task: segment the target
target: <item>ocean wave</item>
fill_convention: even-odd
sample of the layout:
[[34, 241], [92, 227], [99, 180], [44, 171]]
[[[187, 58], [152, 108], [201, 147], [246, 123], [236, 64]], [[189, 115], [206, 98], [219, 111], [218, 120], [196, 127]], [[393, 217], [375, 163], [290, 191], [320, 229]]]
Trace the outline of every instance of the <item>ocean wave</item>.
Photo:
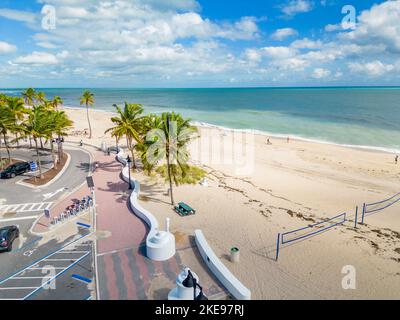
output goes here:
[[[371, 151], [388, 153], [393, 154], [400, 154], [400, 148], [394, 148], [375, 146], [363, 145], [347, 144], [339, 143], [322, 139], [306, 137], [292, 134], [283, 134], [275, 133], [264, 131], [257, 129], [243, 129], [231, 128], [219, 125], [211, 124], [206, 122], [198, 121], [192, 121], [193, 125], [200, 127], [222, 130], [224, 131], [248, 133], [259, 135], [272, 138], [285, 139], [288, 137], [293, 140], [297, 140], [306, 142], [324, 144], [356, 149]], [[93, 108], [90, 110], [92, 111], [114, 115], [115, 115], [115, 112], [110, 110], [101, 110]], [[78, 106], [64, 105], [63, 108], [75, 110], [80, 109], [84, 110], [86, 107]]]
[[201, 127], [226, 131], [235, 132], [248, 133], [272, 138], [270, 137], [281, 139], [287, 139], [288, 136], [292, 140], [297, 140], [306, 142], [324, 144], [356, 149], [388, 153], [393, 154], [400, 154], [400, 149], [376, 146], [360, 145], [347, 144], [339, 143], [322, 139], [305, 137], [297, 135], [273, 133], [256, 129], [242, 129], [230, 128], [218, 125], [211, 124], [206, 122], [192, 121], [192, 124], [196, 126]]

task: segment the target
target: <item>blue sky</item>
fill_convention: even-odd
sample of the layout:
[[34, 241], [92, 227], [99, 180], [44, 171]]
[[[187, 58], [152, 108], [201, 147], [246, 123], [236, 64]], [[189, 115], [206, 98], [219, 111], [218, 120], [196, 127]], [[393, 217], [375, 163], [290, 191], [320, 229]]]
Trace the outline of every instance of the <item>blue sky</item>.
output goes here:
[[[106, 2], [97, 0], [1, 0], [0, 5], [0, 87], [78, 87], [82, 86], [101, 87], [176, 87], [273, 86], [392, 85], [400, 85], [400, 0], [389, 1], [295, 0], [272, 1], [262, 0], [168, 0], [110, 0]], [[343, 25], [342, 7], [351, 4], [355, 19], [351, 25]], [[54, 11], [55, 23], [49, 28], [41, 22], [48, 22]], [[49, 8], [48, 15], [40, 13], [45, 5]]]

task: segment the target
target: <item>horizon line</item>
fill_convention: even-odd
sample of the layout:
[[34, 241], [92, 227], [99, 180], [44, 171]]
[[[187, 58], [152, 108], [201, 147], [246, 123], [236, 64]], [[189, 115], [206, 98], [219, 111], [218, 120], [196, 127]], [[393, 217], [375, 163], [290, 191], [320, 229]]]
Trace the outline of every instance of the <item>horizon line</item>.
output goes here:
[[166, 87], [101, 87], [75, 87], [71, 86], [59, 87], [34, 87], [30, 86], [26, 87], [1, 87], [0, 90], [22, 90], [28, 88], [33, 88], [37, 90], [44, 89], [108, 89], [112, 89], [135, 90], [170, 90], [193, 89], [315, 89], [350, 88], [400, 88], [400, 85], [350, 85], [348, 86], [344, 85], [342, 86], [245, 86], [231, 87], [233, 86], [225, 87]]

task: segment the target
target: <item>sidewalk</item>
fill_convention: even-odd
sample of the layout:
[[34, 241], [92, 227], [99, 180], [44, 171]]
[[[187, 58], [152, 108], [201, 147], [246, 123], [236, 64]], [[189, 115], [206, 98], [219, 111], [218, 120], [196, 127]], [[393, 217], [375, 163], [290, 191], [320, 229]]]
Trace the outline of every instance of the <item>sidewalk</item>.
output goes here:
[[[177, 255], [168, 261], [160, 262], [153, 261], [147, 258], [145, 252], [145, 241], [148, 230], [148, 226], [129, 209], [128, 200], [130, 193], [128, 184], [121, 179], [122, 166], [115, 158], [115, 153], [108, 156], [99, 151], [92, 151], [93, 158], [99, 165], [93, 175], [95, 187], [97, 217], [98, 281], [101, 300], [127, 300], [166, 299], [168, 293], [175, 285], [176, 277], [185, 265], [191, 265], [202, 278], [202, 283], [205, 287], [205, 292], [210, 295], [221, 294], [225, 295], [224, 291], [215, 279], [207, 273], [206, 268], [197, 254], [197, 250], [187, 243], [182, 246], [177, 245]], [[80, 199], [91, 193], [86, 184], [51, 209], [51, 215], [55, 217], [76, 199]], [[43, 216], [35, 227], [34, 232], [43, 232], [48, 231], [49, 220]]]

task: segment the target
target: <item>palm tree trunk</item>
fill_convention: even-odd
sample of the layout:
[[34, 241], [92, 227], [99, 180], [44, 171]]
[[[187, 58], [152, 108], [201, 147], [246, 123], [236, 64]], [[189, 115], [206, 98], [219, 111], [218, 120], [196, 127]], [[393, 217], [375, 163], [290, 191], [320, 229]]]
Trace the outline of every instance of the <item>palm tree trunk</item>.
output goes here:
[[16, 143], [19, 148], [19, 146], [18, 133], [15, 133]]
[[39, 167], [40, 179], [43, 179], [44, 176], [43, 175], [42, 170], [40, 157], [39, 150], [38, 146], [37, 139], [38, 138], [34, 137], [35, 146], [36, 150], [38, 166]]
[[4, 134], [3, 132], [4, 142], [8, 156], [8, 161], [11, 162], [11, 158], [8, 144], [6, 136], [5, 132]]
[[89, 111], [88, 104], [86, 104], [87, 113], [87, 117], [89, 128], [89, 139], [93, 138], [92, 137], [92, 131], [89, 115]]
[[174, 205], [173, 191], [173, 187], [171, 174], [170, 161], [169, 146], [167, 145], [166, 157], [167, 163], [167, 167], [168, 175], [170, 190], [171, 204]]
[[29, 138], [30, 148], [32, 148], [32, 140], [30, 135]]
[[58, 135], [58, 140], [57, 144], [58, 148], [58, 162], [60, 163], [63, 156], [62, 149], [61, 137], [62, 136]]
[[2, 171], [4, 168], [2, 156], [1, 151], [2, 143], [0, 138], [0, 166]]
[[43, 144], [42, 138], [40, 136], [40, 141], [41, 149], [44, 149]]
[[136, 164], [134, 153], [133, 146], [132, 148], [132, 143], [128, 138], [127, 136], [127, 144], [128, 148], [130, 151], [132, 156], [133, 168], [136, 169], [137, 169]]
[[50, 140], [51, 147], [51, 151], [53, 163], [55, 169], [57, 169], [57, 162], [55, 158], [54, 150], [54, 146], [53, 139]]

